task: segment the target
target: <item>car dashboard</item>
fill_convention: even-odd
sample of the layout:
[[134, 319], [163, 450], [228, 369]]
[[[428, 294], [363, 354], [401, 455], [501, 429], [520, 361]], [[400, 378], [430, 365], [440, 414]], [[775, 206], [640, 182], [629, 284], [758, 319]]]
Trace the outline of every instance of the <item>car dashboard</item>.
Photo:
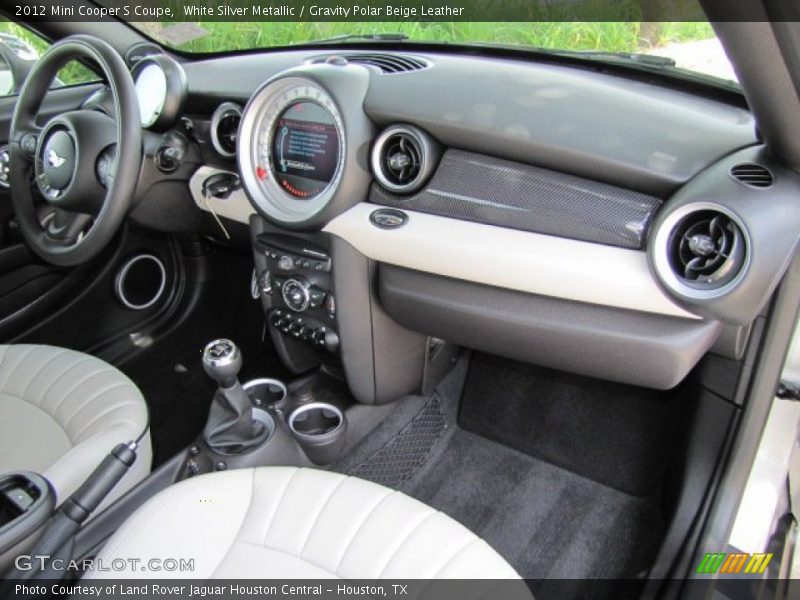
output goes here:
[[343, 368], [353, 395], [363, 403], [382, 403], [425, 385], [432, 345], [443, 340], [548, 367], [663, 390], [679, 384], [708, 351], [740, 359], [750, 328], [765, 308], [797, 244], [800, 216], [794, 200], [800, 188], [799, 177], [772, 158], [759, 140], [752, 115], [739, 100], [590, 66], [410, 48], [406, 49], [306, 49], [180, 61], [165, 55], [139, 56], [133, 70], [150, 139], [150, 153], [161, 174], [143, 190], [134, 218], [156, 213], [168, 188], [211, 219], [217, 235], [229, 236], [232, 223], [247, 226], [255, 264], [253, 291], [262, 302], [270, 334], [285, 364], [296, 373], [331, 362]]

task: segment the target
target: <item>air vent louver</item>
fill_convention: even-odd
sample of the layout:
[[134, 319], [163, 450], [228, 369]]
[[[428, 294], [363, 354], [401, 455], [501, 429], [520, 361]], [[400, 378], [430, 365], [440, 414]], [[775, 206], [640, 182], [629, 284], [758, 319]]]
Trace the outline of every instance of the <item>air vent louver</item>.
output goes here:
[[212, 117], [211, 126], [211, 132], [212, 144], [219, 154], [226, 157], [232, 157], [236, 154], [238, 131], [241, 118], [241, 109], [237, 104], [231, 103], [225, 103], [219, 106]]
[[690, 287], [700, 290], [716, 290], [731, 282], [742, 269], [745, 257], [745, 240], [741, 230], [730, 216], [715, 210], [702, 210], [687, 214], [676, 225], [669, 240], [667, 249], [669, 264], [678, 280]]
[[412, 182], [418, 177], [421, 163], [421, 149], [417, 140], [406, 133], [397, 133], [387, 139], [384, 145], [381, 157], [381, 167], [386, 178], [392, 183], [399, 186], [405, 186]]
[[744, 163], [733, 166], [731, 170], [731, 175], [736, 179], [745, 185], [757, 188], [766, 188], [771, 186], [773, 182], [773, 177], [771, 172], [766, 168], [761, 165], [750, 163]]
[[410, 193], [420, 188], [425, 182], [432, 171], [438, 154], [438, 146], [427, 134], [415, 127], [407, 125], [398, 125], [389, 128], [381, 134], [374, 144], [371, 161], [375, 177], [384, 188], [390, 191], [400, 193]]
[[224, 117], [220, 122], [217, 131], [218, 138], [221, 146], [227, 153], [234, 153], [236, 150], [236, 144], [238, 128], [240, 119], [240, 115], [230, 114]]

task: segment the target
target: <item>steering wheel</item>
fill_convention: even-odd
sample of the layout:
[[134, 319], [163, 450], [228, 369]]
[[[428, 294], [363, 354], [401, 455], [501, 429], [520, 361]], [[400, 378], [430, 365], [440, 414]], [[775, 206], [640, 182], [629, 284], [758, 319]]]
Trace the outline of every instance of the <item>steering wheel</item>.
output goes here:
[[[74, 266], [92, 259], [111, 241], [131, 207], [142, 161], [142, 137], [138, 104], [133, 80], [123, 60], [113, 47], [101, 40], [88, 35], [75, 35], [55, 43], [42, 56], [32, 70], [20, 92], [12, 121], [9, 146], [12, 202], [21, 233], [32, 250], [45, 261], [60, 266]], [[55, 76], [61, 68], [74, 59], [89, 59], [102, 69], [112, 97], [116, 113], [113, 118], [97, 110], [74, 110], [57, 115], [42, 125], [38, 117], [42, 102]], [[37, 202], [31, 182], [32, 177], [44, 202]]]

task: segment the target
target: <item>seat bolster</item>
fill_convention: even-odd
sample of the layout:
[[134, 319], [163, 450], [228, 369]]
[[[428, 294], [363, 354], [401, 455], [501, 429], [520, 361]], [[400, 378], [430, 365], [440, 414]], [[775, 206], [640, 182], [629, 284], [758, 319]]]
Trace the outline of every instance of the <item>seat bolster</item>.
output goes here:
[[[24, 456], [16, 456], [7, 451], [1, 462], [4, 469], [11, 470], [26, 468], [41, 472], [52, 484], [59, 503], [71, 495], [116, 445], [137, 439], [148, 425], [147, 407], [141, 393], [132, 381], [116, 368], [93, 356], [67, 349], [43, 345], [20, 344], [16, 345], [0, 345], [0, 400], [6, 404], [0, 414], [12, 412], [11, 419], [18, 418], [20, 423], [8, 422], [0, 425], [0, 433], [9, 428], [24, 427]], [[98, 510], [103, 509], [148, 474], [153, 460], [149, 431], [140, 441], [136, 462]]]
[[[404, 494], [364, 480], [323, 470], [289, 467], [266, 467], [205, 474], [180, 483], [157, 495], [135, 512], [101, 551], [99, 557], [105, 562], [124, 557], [196, 559], [194, 572], [151, 573], [133, 570], [113, 573], [113, 577], [256, 578], [331, 578], [358, 579], [475, 578], [518, 579], [515, 570], [481, 539], [446, 515]], [[107, 576], [101, 572], [91, 572], [90, 577]]]
[[88, 571], [85, 577], [89, 579], [106, 577], [136, 579], [158, 577], [175, 577], [205, 579], [212, 577], [232, 548], [251, 503], [254, 473], [251, 468], [195, 477], [169, 487], [146, 502], [129, 517], [106, 544], [99, 556], [103, 560], [136, 558], [146, 562], [152, 559], [194, 559], [194, 570], [190, 572], [163, 572], [158, 574], [129, 565], [126, 570], [110, 572]]

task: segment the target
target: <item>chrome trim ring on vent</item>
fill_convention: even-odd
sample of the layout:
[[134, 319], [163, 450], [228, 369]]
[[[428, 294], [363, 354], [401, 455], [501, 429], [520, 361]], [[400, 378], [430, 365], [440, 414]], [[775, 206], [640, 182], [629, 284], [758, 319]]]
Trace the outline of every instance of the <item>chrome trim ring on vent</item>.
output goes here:
[[[751, 256], [750, 252], [751, 244], [748, 231], [741, 219], [729, 209], [712, 202], [694, 202], [682, 206], [670, 213], [659, 226], [655, 234], [652, 250], [652, 257], [654, 269], [661, 282], [669, 289], [679, 295], [694, 300], [708, 300], [720, 297], [726, 294], [740, 283], [749, 269]], [[669, 246], [671, 235], [682, 219], [693, 213], [702, 211], [716, 211], [729, 218], [739, 229], [742, 235], [744, 243], [744, 258], [742, 266], [732, 280], [719, 287], [703, 289], [693, 287], [683, 282], [675, 273], [669, 259]]]
[[[371, 165], [373, 173], [376, 179], [383, 188], [389, 191], [401, 194], [407, 194], [418, 190], [430, 177], [438, 161], [438, 145], [429, 135], [420, 129], [411, 125], [401, 124], [391, 126], [381, 133], [374, 143], [371, 154]], [[388, 178], [383, 165], [383, 154], [389, 141], [398, 136], [405, 136], [414, 140], [419, 156], [418, 174], [408, 182], [400, 184], [392, 181]]]
[[[160, 299], [164, 292], [166, 285], [166, 271], [163, 263], [157, 256], [150, 254], [140, 254], [133, 257], [126, 262], [119, 271], [115, 280], [115, 290], [117, 297], [122, 304], [129, 309], [134, 310], [143, 310], [152, 306]], [[155, 294], [145, 302], [134, 302], [129, 299], [125, 292], [125, 280], [133, 265], [143, 260], [152, 261], [158, 270], [160, 281]]]

